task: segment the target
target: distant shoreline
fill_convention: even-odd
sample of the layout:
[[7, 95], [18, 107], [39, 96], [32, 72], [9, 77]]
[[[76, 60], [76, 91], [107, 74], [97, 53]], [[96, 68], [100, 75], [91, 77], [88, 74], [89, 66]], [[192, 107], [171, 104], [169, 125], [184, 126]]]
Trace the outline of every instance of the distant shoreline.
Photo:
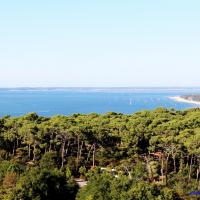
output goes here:
[[188, 100], [180, 96], [173, 96], [175, 97], [170, 97], [170, 99], [174, 100], [174, 101], [186, 103], [200, 105], [200, 101]]

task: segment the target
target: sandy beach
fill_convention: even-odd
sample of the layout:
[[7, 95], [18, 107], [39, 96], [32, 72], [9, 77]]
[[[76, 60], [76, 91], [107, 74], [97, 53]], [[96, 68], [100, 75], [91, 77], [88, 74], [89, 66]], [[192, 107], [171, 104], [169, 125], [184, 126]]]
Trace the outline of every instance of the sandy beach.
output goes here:
[[196, 101], [190, 100], [185, 99], [180, 96], [175, 96], [173, 97], [169, 97], [169, 98], [174, 100], [175, 101], [180, 102], [193, 104], [200, 105], [200, 101]]

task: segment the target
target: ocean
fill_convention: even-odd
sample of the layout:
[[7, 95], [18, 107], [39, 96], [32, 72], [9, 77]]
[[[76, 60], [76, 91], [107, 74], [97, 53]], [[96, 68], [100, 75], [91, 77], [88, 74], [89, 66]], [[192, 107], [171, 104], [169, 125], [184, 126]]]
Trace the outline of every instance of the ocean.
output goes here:
[[138, 111], [154, 109], [158, 107], [173, 108], [180, 110], [197, 107], [198, 105], [188, 103], [176, 102], [168, 97], [179, 96], [187, 94], [200, 94], [200, 88], [10, 88], [8, 89], [0, 89], [0, 115], [1, 117], [6, 115], [17, 116], [23, 115], [30, 112], [35, 112], [42, 116], [63, 115], [71, 115], [75, 113], [83, 113], [85, 114], [94, 112], [97, 113], [115, 112], [127, 114], [131, 114]]

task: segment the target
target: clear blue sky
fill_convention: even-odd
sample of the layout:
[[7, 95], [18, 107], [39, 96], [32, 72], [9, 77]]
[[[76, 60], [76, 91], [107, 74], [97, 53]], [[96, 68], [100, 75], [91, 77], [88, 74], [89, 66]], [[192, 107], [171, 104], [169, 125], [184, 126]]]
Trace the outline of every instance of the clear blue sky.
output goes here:
[[22, 0], [8, 0], [0, 2], [0, 87], [37, 86], [200, 86], [200, 0], [133, 0], [101, 0], [97, 1], [79, 0], [36, 0], [32, 1]]

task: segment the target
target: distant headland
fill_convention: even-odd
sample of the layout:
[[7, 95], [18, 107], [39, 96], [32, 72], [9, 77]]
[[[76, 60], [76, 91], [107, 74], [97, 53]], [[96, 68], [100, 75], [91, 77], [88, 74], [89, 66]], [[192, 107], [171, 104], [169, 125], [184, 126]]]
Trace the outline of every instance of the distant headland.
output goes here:
[[169, 97], [172, 99], [176, 101], [181, 102], [187, 103], [200, 105], [200, 94], [197, 94], [193, 95], [187, 95], [179, 96]]

